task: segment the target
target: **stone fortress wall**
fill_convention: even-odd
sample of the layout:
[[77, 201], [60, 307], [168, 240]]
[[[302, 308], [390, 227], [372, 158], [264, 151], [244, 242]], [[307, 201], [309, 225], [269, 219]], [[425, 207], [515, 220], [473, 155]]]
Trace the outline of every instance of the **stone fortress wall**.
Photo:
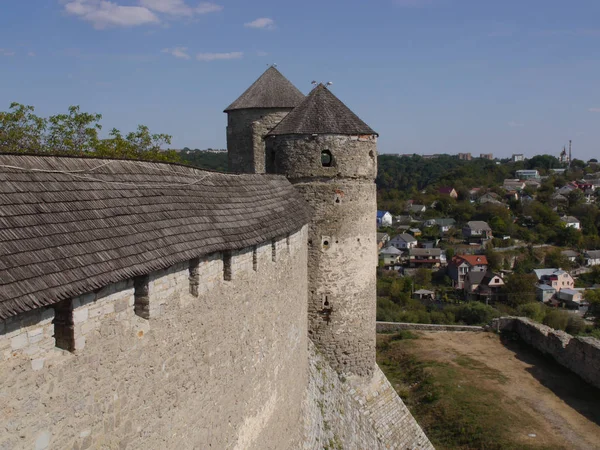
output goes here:
[[265, 173], [265, 149], [264, 136], [290, 112], [292, 108], [255, 108], [230, 111], [228, 115], [227, 135], [228, 165], [230, 171], [241, 173]]
[[303, 439], [301, 427], [308, 375], [307, 332], [307, 227], [298, 232], [258, 246], [229, 254], [214, 254], [138, 278], [113, 284], [95, 292], [59, 303], [56, 307], [39, 309], [0, 323], [0, 399], [0, 449], [171, 448], [201, 448], [276, 449], [299, 448]]
[[516, 333], [524, 342], [554, 359], [560, 364], [569, 369], [591, 384], [600, 388], [600, 340], [590, 337], [574, 337], [565, 332], [551, 328], [522, 317], [502, 317], [492, 321], [490, 328], [497, 331], [511, 331]]

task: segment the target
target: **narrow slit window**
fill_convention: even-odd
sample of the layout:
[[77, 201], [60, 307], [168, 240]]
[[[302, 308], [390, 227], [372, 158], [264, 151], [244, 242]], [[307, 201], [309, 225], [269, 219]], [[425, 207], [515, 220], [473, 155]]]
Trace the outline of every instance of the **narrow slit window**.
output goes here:
[[195, 258], [189, 261], [189, 290], [191, 295], [198, 297], [199, 295], [199, 264], [200, 266], [199, 258]]
[[271, 243], [272, 262], [276, 262], [277, 260], [277, 244], [276, 240], [272, 240]]
[[323, 167], [331, 167], [333, 162], [332, 153], [328, 150], [326, 149], [321, 152], [321, 163]]
[[225, 281], [231, 281], [232, 277], [232, 255], [231, 251], [227, 251], [223, 253], [223, 276]]
[[135, 314], [145, 319], [150, 319], [149, 285], [149, 278], [148, 274], [143, 276], [139, 276], [134, 278], [134, 310]]
[[257, 271], [258, 267], [258, 261], [257, 250], [257, 246], [254, 246], [252, 252], [252, 266], [254, 271]]

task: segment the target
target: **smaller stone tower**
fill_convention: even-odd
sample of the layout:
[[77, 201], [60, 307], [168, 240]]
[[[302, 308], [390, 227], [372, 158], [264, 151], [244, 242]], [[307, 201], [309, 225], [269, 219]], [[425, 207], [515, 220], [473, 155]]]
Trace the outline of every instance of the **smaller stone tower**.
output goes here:
[[272, 129], [295, 107], [306, 97], [272, 65], [235, 101], [224, 110], [228, 117], [227, 134], [228, 164], [230, 172], [247, 173], [265, 173], [265, 152], [264, 137]]
[[377, 263], [376, 236], [376, 210], [377, 134], [336, 97], [321, 83], [268, 134], [266, 139], [267, 173], [285, 174], [313, 208], [313, 218], [309, 226], [309, 283], [309, 336], [338, 372], [367, 376], [373, 372], [375, 362], [376, 269]]

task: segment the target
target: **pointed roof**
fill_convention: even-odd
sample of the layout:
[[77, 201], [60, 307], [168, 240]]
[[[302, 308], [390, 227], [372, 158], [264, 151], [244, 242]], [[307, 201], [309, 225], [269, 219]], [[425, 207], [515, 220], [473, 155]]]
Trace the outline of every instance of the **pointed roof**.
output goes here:
[[292, 135], [321, 134], [356, 135], [365, 134], [375, 135], [378, 134], [358, 117], [323, 84], [320, 84], [311, 91], [309, 95], [272, 130], [268, 135]]
[[225, 112], [242, 109], [263, 108], [294, 108], [304, 100], [305, 96], [286, 78], [278, 71], [275, 67], [271, 66], [236, 100], [223, 111]]

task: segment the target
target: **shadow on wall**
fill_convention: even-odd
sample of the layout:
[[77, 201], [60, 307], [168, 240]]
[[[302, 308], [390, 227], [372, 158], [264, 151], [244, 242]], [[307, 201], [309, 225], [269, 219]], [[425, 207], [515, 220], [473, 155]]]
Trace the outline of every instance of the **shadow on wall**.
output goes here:
[[575, 410], [596, 424], [600, 425], [600, 389], [596, 388], [568, 369], [558, 363], [550, 357], [545, 355], [524, 342], [514, 332], [502, 332], [501, 341], [505, 347], [514, 353], [515, 357], [531, 366], [526, 370], [538, 381]]

